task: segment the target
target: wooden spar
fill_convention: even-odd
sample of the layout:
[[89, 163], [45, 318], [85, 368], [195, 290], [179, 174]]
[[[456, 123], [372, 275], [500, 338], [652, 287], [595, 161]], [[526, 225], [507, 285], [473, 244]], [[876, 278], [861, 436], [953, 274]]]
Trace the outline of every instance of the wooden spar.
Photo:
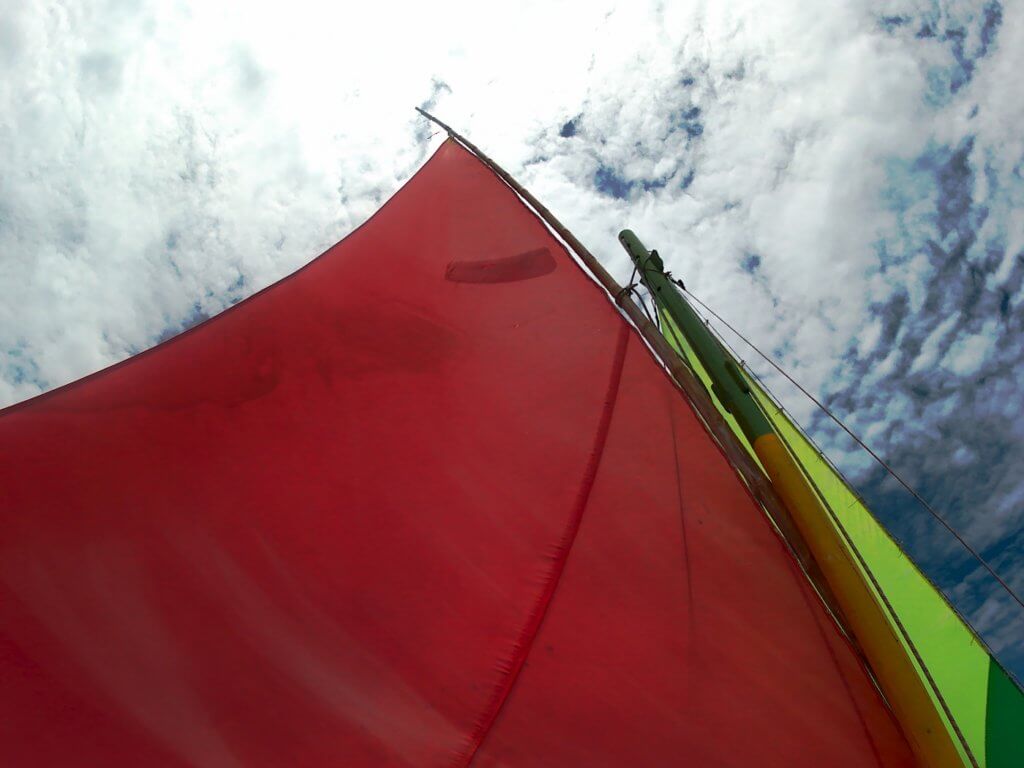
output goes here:
[[825, 604], [859, 655], [863, 658], [863, 653], [836, 599], [808, 545], [768, 478], [743, 447], [713, 403], [701, 382], [632, 299], [592, 254], [556, 217], [513, 177], [471, 142], [440, 120], [417, 106], [416, 111], [447, 132], [450, 137], [465, 147], [534, 209], [539, 217], [568, 244], [591, 274], [620, 307], [675, 382], [726, 456], [757, 502], [762, 506]]

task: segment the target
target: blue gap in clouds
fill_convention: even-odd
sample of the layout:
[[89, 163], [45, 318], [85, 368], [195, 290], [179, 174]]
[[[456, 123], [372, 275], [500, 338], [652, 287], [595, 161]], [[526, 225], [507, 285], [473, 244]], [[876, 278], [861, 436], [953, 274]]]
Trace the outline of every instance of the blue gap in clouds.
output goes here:
[[702, 112], [699, 106], [691, 106], [685, 109], [675, 111], [670, 117], [670, 123], [674, 129], [680, 129], [684, 131], [689, 139], [695, 139], [701, 136], [704, 131], [704, 125], [700, 119]]
[[[940, 259], [948, 261], [950, 252], [962, 258], [976, 242], [976, 233], [988, 216], [988, 207], [973, 201], [974, 172], [971, 166], [971, 156], [975, 143], [974, 136], [967, 136], [957, 145], [929, 145], [921, 155], [911, 161], [893, 160], [887, 164], [888, 187], [883, 194], [884, 203], [896, 216], [898, 224], [898, 238], [896, 242], [879, 244], [879, 256], [884, 270], [889, 261], [903, 261], [936, 245], [946, 252]], [[932, 212], [911, 216], [908, 212], [926, 200], [931, 200]]]
[[0, 360], [0, 370], [3, 379], [16, 385], [28, 383], [35, 387], [40, 392], [47, 390], [50, 386], [48, 382], [40, 376], [40, 372], [38, 366], [30, 354], [26, 354], [25, 344], [19, 342], [15, 347], [8, 349], [5, 355]]
[[[645, 192], [653, 191], [664, 188], [668, 183], [673, 174], [669, 174], [661, 177], [652, 179], [630, 180], [618, 174], [609, 166], [601, 164], [594, 176], [594, 182], [597, 189], [602, 193], [618, 199], [627, 199], [634, 190], [638, 187]], [[684, 182], [684, 189], [693, 179], [692, 169]]]
[[900, 28], [905, 26], [910, 23], [910, 17], [905, 15], [891, 15], [887, 16], [882, 16], [878, 18], [879, 25], [882, 29], [888, 32], [893, 32]]
[[941, 106], [972, 81], [979, 61], [991, 52], [1003, 20], [1003, 9], [999, 0], [990, 0], [977, 10], [971, 7], [944, 8], [934, 1], [930, 9], [914, 14], [884, 15], [877, 17], [877, 25], [883, 32], [925, 45], [940, 45], [946, 48], [951, 59], [949, 65], [930, 68], [926, 75], [929, 88], [926, 101], [933, 106]]
[[570, 138], [577, 135], [579, 126], [579, 122], [582, 116], [580, 113], [562, 125], [559, 131], [559, 135], [563, 138]]
[[619, 175], [610, 167], [602, 164], [595, 173], [594, 180], [595, 185], [599, 191], [618, 199], [624, 199], [628, 197], [635, 185], [635, 182], [630, 181]]
[[[159, 334], [156, 340], [158, 344], [170, 339], [208, 319], [211, 315], [203, 311], [199, 302], [195, 302], [191, 308], [187, 316], [178, 324], [167, 328]], [[236, 285], [244, 285], [244, 278], [239, 277], [240, 283], [236, 281]]]
[[761, 256], [755, 253], [746, 253], [741, 261], [741, 268], [746, 272], [750, 274], [756, 273], [761, 266], [762, 260]]

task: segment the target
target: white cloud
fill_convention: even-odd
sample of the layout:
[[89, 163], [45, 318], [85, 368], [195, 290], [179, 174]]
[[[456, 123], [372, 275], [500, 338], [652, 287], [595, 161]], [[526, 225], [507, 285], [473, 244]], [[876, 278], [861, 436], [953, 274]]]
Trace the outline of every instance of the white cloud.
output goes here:
[[929, 370], [934, 367], [941, 352], [942, 345], [961, 319], [959, 313], [949, 317], [939, 324], [925, 339], [918, 355], [910, 369], [910, 373]]
[[979, 332], [959, 337], [950, 347], [942, 361], [943, 366], [959, 376], [966, 377], [977, 373], [985, 362], [989, 359], [999, 335], [996, 321], [992, 320], [985, 324]]

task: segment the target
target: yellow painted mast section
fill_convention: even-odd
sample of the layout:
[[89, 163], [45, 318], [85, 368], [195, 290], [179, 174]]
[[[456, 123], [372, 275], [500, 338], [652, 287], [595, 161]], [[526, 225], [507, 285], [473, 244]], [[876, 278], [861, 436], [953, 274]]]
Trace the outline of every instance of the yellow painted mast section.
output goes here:
[[632, 231], [624, 230], [618, 237], [658, 303], [684, 335], [712, 379], [714, 395], [738, 423], [812, 553], [846, 617], [849, 631], [855, 636], [882, 691], [920, 763], [929, 768], [961, 768], [971, 764], [927, 686], [926, 681], [900, 639], [885, 606], [863, 574], [814, 489], [753, 398], [743, 376], [665, 274], [658, 252], [648, 252]]

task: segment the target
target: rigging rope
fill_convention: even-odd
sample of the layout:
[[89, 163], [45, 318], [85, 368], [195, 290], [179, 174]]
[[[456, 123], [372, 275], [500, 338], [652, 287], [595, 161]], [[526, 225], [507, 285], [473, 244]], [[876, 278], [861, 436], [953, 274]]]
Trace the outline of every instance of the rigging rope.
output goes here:
[[1024, 609], [1024, 601], [1014, 590], [944, 517], [940, 514], [899, 474], [881, 457], [873, 450], [822, 402], [798, 382], [772, 358], [765, 353], [717, 313], [684, 286], [681, 280], [674, 278], [669, 274], [669, 278], [686, 294], [733, 333], [785, 378], [822, 411], [877, 462], [881, 467], [913, 496], [934, 519], [938, 521], [997, 582], [1020, 607]]
[[641, 284], [636, 282], [637, 270], [635, 266], [628, 284], [622, 287], [616, 294], [614, 298], [617, 305], [621, 306], [622, 298], [627, 295], [635, 297], [647, 320], [660, 331], [662, 327], [661, 324], [660, 314], [657, 310], [657, 302], [652, 300], [655, 308], [653, 312], [648, 308], [645, 297], [637, 290]]

